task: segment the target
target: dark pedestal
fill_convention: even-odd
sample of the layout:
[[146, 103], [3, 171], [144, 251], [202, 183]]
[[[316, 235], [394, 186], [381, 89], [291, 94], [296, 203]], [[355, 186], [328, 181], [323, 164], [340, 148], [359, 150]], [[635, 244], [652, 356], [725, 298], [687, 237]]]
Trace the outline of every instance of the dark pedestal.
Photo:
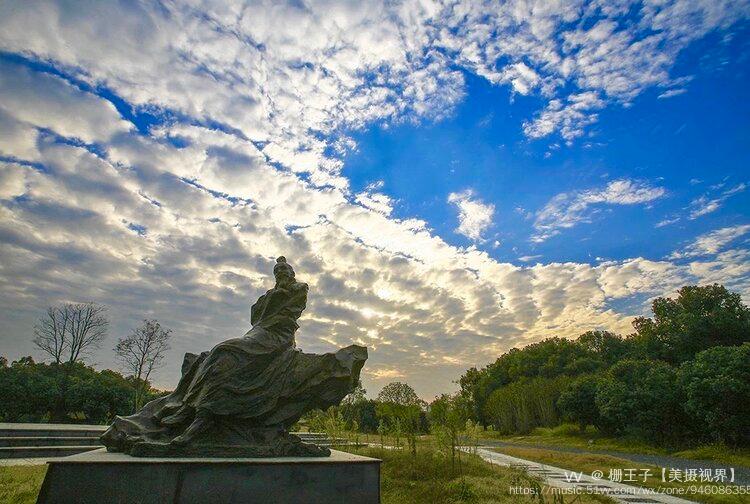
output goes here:
[[109, 453], [102, 449], [50, 462], [37, 503], [115, 504], [260, 503], [340, 503], [379, 504], [380, 460], [334, 451], [330, 457], [293, 457], [257, 459], [153, 458], [138, 458], [118, 453]]

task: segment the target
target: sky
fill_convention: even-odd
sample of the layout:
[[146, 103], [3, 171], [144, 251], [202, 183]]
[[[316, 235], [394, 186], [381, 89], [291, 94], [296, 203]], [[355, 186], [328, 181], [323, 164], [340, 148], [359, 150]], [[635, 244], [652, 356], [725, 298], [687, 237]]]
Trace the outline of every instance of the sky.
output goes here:
[[487, 365], [505, 351], [553, 336], [572, 338], [595, 328], [630, 334], [633, 317], [649, 314], [650, 301], [689, 284], [721, 283], [750, 301], [750, 2], [710, 0], [453, 2], [432, 0], [245, 2], [198, 0], [148, 2], [11, 0], [0, 3], [0, 356], [44, 358], [32, 344], [34, 323], [50, 304], [90, 301], [106, 304], [111, 325], [107, 341], [88, 358], [96, 367], [117, 369], [112, 347], [144, 318], [155, 318], [173, 330], [172, 347], [153, 382], [168, 390], [176, 385], [184, 352], [200, 352], [249, 330], [249, 306], [270, 287], [275, 256], [285, 255], [311, 291], [296, 342], [303, 351], [319, 353], [356, 343], [370, 349], [362, 380], [371, 397], [388, 381], [406, 381], [425, 399], [456, 388], [455, 382], [468, 367]]

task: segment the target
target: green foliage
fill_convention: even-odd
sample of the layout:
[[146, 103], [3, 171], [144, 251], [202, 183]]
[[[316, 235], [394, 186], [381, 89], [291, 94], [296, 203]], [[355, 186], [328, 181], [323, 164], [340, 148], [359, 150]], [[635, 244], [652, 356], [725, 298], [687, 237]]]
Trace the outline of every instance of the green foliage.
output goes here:
[[557, 403], [559, 409], [565, 419], [578, 423], [580, 430], [584, 431], [587, 425], [600, 425], [600, 415], [595, 401], [600, 378], [595, 375], [587, 375], [578, 378], [571, 382], [561, 393]]
[[413, 405], [420, 405], [424, 402], [421, 401], [412, 387], [405, 383], [399, 382], [393, 382], [384, 386], [377, 397], [377, 401], [381, 403], [387, 403], [406, 406]]
[[571, 380], [565, 376], [559, 376], [555, 378], [542, 378], [522, 379], [495, 390], [486, 402], [483, 417], [501, 433], [530, 433], [535, 427], [556, 425], [560, 422], [561, 416], [556, 404], [562, 391]]
[[750, 310], [743, 304], [739, 294], [730, 292], [722, 286], [715, 284], [707, 286], [687, 286], [680, 289], [676, 299], [658, 298], [652, 303], [653, 318], [638, 317], [633, 323], [637, 333], [634, 338], [643, 356], [676, 364], [692, 359], [698, 352], [716, 346], [730, 346], [750, 342]]
[[118, 414], [126, 414], [132, 411], [132, 387], [129, 381], [118, 373], [110, 370], [105, 370], [98, 372], [92, 368], [81, 365], [71, 377], [71, 382], [67, 391], [66, 405], [71, 413], [82, 414], [87, 421], [95, 423], [106, 423], [110, 421]]
[[731, 445], [750, 445], [750, 343], [746, 343], [741, 346], [733, 347], [716, 347], [699, 353], [693, 361], [686, 362], [679, 370], [679, 383], [685, 397], [684, 407], [693, 420], [695, 425], [700, 426], [702, 435], [707, 439], [727, 443]]
[[25, 357], [13, 362], [10, 366], [0, 367], [0, 388], [3, 392], [3, 399], [0, 403], [0, 420], [8, 422], [40, 422], [48, 420], [58, 394], [59, 384], [59, 379], [52, 366], [35, 363], [31, 357]]
[[62, 419], [66, 421], [79, 421], [91, 423], [108, 423], [116, 414], [129, 414], [132, 410], [132, 388], [126, 379], [120, 374], [110, 370], [97, 371], [80, 363], [68, 364], [54, 364], [35, 363], [31, 357], [26, 357], [14, 362], [9, 366], [0, 367], [0, 390], [4, 391], [3, 400], [0, 404], [0, 420], [8, 422], [39, 422], [62, 418], [54, 414], [63, 404]]
[[557, 337], [546, 339], [540, 342], [529, 345], [521, 349], [513, 348], [481, 371], [471, 368], [459, 381], [463, 395], [470, 398], [475, 414], [475, 419], [487, 425], [494, 422], [486, 416], [488, 412], [496, 410], [495, 406], [486, 406], [494, 391], [513, 383], [536, 378], [555, 378], [561, 376], [574, 376], [595, 371], [604, 367], [601, 357], [596, 351], [574, 341]]
[[[586, 332], [574, 341], [552, 337], [520, 349], [513, 348], [483, 369], [470, 368], [460, 379], [461, 394], [469, 405], [472, 420], [495, 427], [502, 434], [526, 434], [536, 427], [557, 425], [563, 419], [575, 421], [581, 429], [592, 424], [605, 434], [634, 436], [666, 443], [681, 442], [719, 441], [734, 445], [747, 445], [750, 420], [747, 404], [747, 368], [740, 364], [745, 355], [738, 345], [750, 343], [750, 311], [737, 293], [732, 293], [720, 285], [682, 287], [675, 298], [657, 298], [652, 304], [653, 318], [639, 317], [634, 321], [635, 333], [625, 338], [611, 332], [599, 330]], [[705, 355], [700, 352], [715, 349]]]
[[599, 367], [609, 367], [615, 363], [625, 358], [634, 354], [635, 348], [633, 342], [609, 331], [603, 331], [597, 330], [583, 333], [576, 341], [579, 346], [590, 354], [599, 363]]
[[430, 406], [430, 416], [431, 430], [434, 435], [440, 450], [451, 455], [451, 465], [455, 470], [455, 463], [457, 450], [460, 440], [460, 434], [465, 427], [470, 414], [470, 408], [468, 402], [462, 395], [453, 395], [443, 394], [434, 400]]
[[384, 419], [398, 443], [402, 434], [406, 437], [411, 452], [416, 456], [416, 436], [421, 430], [422, 425], [421, 420], [425, 403], [417, 395], [413, 388], [407, 384], [399, 382], [394, 382], [386, 385], [378, 395], [376, 409], [378, 417]]
[[686, 424], [680, 401], [680, 394], [677, 388], [677, 374], [674, 368], [661, 361], [639, 360], [628, 359], [617, 363], [600, 381], [596, 395], [596, 404], [599, 410], [601, 427], [604, 431], [619, 434], [634, 434], [652, 440], [672, 441], [685, 433]]
[[376, 409], [376, 401], [366, 398], [366, 391], [359, 382], [352, 393], [346, 396], [340, 405], [340, 410], [347, 427], [351, 429], [352, 425], [356, 423], [360, 432], [373, 433], [377, 431], [378, 425], [378, 421]]

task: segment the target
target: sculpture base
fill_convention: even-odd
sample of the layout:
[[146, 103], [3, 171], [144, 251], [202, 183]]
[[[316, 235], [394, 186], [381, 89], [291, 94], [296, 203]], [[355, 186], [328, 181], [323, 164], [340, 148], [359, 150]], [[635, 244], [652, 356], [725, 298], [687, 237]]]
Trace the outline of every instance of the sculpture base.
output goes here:
[[48, 469], [37, 503], [119, 504], [137, 502], [142, 504], [183, 503], [309, 503], [314, 502], [372, 504], [379, 503], [380, 460], [332, 450], [330, 457], [235, 458], [140, 458], [118, 453], [110, 453], [101, 449], [48, 463]]
[[303, 442], [298, 436], [287, 433], [279, 434], [275, 432], [275, 437], [269, 441], [251, 445], [210, 443], [190, 443], [181, 446], [171, 443], [149, 442], [138, 442], [134, 444], [128, 453], [134, 457], [183, 457], [250, 458], [297, 457], [328, 457], [331, 453], [330, 449], [313, 444]]

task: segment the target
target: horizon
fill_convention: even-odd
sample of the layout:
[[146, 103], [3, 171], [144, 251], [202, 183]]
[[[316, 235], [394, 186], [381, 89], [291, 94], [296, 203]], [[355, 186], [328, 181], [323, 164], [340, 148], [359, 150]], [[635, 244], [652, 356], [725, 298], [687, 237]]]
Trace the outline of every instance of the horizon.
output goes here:
[[28, 355], [42, 357], [32, 344], [33, 326], [49, 304], [90, 300], [109, 306], [109, 337], [88, 362], [99, 368], [118, 369], [112, 347], [143, 319], [155, 318], [173, 331], [172, 348], [152, 381], [161, 390], [176, 386], [184, 352], [199, 353], [250, 329], [250, 305], [273, 284], [274, 258], [284, 254], [311, 293], [296, 336], [299, 349], [319, 353], [357, 342], [370, 350], [361, 380], [371, 398], [389, 381], [408, 382], [425, 401], [449, 389], [467, 368], [486, 366], [507, 350], [555, 336], [571, 338], [596, 328], [629, 335], [633, 317], [650, 314], [651, 299], [673, 295], [683, 285], [720, 283], [750, 301], [749, 149], [750, 127], [750, 2], [715, 6], [698, 2], [667, 2], [659, 7], [637, 4], [484, 8], [480, 2], [451, 7], [425, 2], [206, 7], [176, 3], [124, 8], [103, 2], [90, 5], [0, 4], [0, 323], [0, 354], [10, 361]]

